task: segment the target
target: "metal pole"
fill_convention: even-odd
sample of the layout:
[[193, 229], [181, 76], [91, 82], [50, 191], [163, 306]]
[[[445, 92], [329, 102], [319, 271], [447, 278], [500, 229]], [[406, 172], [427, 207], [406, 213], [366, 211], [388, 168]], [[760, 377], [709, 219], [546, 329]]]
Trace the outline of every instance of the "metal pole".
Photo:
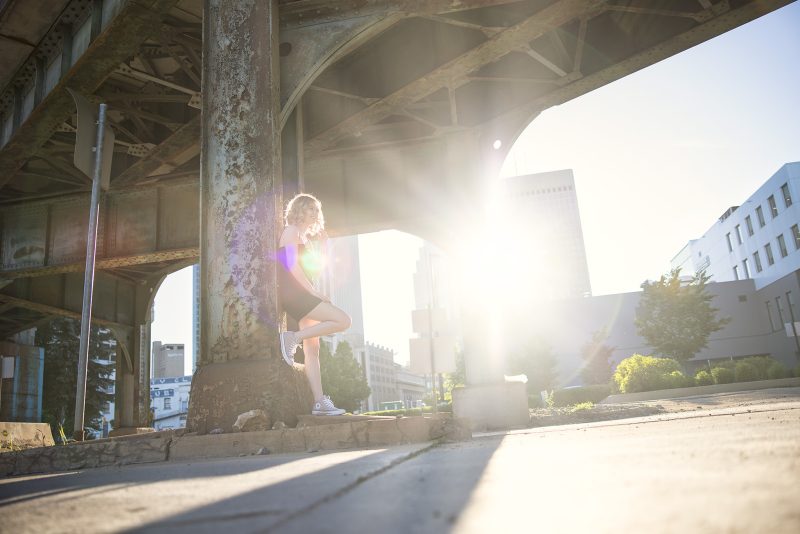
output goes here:
[[81, 327], [74, 425], [74, 438], [79, 441], [84, 441], [84, 419], [88, 361], [89, 339], [96, 249], [99, 206], [99, 199], [103, 154], [103, 145], [106, 110], [106, 104], [100, 104], [97, 128], [97, 140], [94, 148], [95, 152], [89, 222], [87, 241], [82, 313], [81, 320]]

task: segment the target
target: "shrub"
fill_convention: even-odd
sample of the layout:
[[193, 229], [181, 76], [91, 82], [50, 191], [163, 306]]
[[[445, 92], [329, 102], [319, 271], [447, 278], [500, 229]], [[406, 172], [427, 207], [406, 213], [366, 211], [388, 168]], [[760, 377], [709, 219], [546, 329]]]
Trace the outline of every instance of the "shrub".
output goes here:
[[693, 380], [686, 376], [683, 372], [679, 371], [673, 371], [664, 377], [666, 388], [679, 388], [688, 387], [694, 385]]
[[721, 359], [719, 360], [712, 361], [712, 368], [721, 368], [728, 369], [733, 372], [736, 362], [732, 360], [726, 359]]
[[553, 393], [553, 401], [555, 406], [569, 406], [586, 402], [595, 403], [599, 402], [611, 394], [611, 386], [606, 384], [600, 385], [591, 385], [555, 390]]
[[570, 410], [570, 413], [574, 413], [580, 411], [586, 410], [590, 410], [594, 407], [594, 403], [590, 402], [581, 402], [583, 403], [578, 403], [572, 406]]
[[741, 361], [736, 363], [734, 370], [735, 380], [737, 382], [744, 382], [758, 380], [758, 370], [755, 365], [744, 361]]
[[767, 379], [776, 379], [785, 378], [789, 377], [791, 373], [787, 370], [783, 364], [775, 360], [767, 369]]
[[714, 385], [714, 378], [708, 370], [703, 369], [698, 371], [695, 377], [695, 383], [697, 386]]
[[735, 376], [733, 370], [727, 367], [714, 367], [711, 371], [715, 384], [726, 384], [734, 382]]
[[754, 357], [750, 357], [739, 360], [735, 363], [746, 363], [752, 365], [756, 371], [756, 376], [755, 380], [763, 380], [767, 378], [767, 372], [770, 366], [777, 361], [772, 358], [767, 356], [758, 356]]
[[[616, 368], [614, 375], [614, 380], [621, 393], [628, 393], [670, 388], [679, 380], [678, 374], [682, 376], [680, 365], [676, 360], [635, 354], [621, 361]], [[678, 375], [673, 375], [676, 371]]]

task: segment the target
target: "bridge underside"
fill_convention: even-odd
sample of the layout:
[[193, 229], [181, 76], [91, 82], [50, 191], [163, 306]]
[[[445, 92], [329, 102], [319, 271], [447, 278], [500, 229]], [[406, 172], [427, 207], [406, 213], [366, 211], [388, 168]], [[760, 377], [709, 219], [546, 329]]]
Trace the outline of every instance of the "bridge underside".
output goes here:
[[[427, 0], [360, 1], [280, 0], [278, 8], [282, 195], [304, 188], [322, 198], [332, 236], [395, 228], [440, 241], [480, 204], [482, 190], [523, 128], [542, 110], [567, 101], [788, 4], [791, 0]], [[4, 338], [59, 315], [78, 316], [91, 182], [72, 163], [77, 122], [68, 87], [109, 105], [109, 121], [116, 134], [111, 181], [101, 207], [94, 315], [96, 322], [113, 328], [124, 349], [117, 375], [128, 385], [117, 388], [122, 424], [140, 424], [146, 419], [150, 305], [164, 275], [199, 260], [201, 123], [203, 54], [218, 44], [203, 42], [203, 2], [190, 0], [65, 0], [49, 3], [47, 11], [22, 0], [0, 0], [0, 33], [4, 50], [0, 66], [0, 260], [0, 337]]]

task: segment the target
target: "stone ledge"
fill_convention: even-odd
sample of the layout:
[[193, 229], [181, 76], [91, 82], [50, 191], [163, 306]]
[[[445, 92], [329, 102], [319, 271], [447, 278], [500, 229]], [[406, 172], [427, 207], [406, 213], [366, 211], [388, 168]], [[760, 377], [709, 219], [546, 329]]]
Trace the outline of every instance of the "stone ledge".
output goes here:
[[721, 384], [661, 390], [624, 394], [612, 395], [603, 400], [600, 404], [618, 404], [630, 402], [637, 402], [655, 400], [661, 400], [722, 393], [729, 393], [786, 387], [800, 387], [800, 378], [790, 378]]
[[368, 447], [379, 447], [439, 440], [459, 440], [470, 439], [471, 434], [465, 423], [447, 416], [432, 417], [378, 418], [374, 417], [342, 416], [326, 425], [316, 420], [313, 425], [267, 431], [214, 435], [185, 435], [174, 439], [170, 449], [169, 460], [180, 461], [202, 458], [228, 457], [257, 454], [264, 448], [270, 453], [310, 452]]
[[113, 438], [72, 443], [62, 446], [39, 447], [17, 452], [11, 452], [0, 455], [0, 476], [5, 476], [42, 473], [116, 465], [159, 462], [167, 459], [174, 433], [170, 431], [157, 432]]
[[49, 424], [43, 423], [5, 422], [0, 422], [0, 449], [12, 449], [53, 446], [54, 442]]

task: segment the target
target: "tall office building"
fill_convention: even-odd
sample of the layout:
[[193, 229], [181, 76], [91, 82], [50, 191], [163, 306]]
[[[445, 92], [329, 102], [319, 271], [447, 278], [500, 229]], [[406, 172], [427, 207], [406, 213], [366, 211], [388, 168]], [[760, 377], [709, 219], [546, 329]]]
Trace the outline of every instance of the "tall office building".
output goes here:
[[184, 344], [163, 344], [159, 341], [153, 341], [153, 363], [152, 367], [153, 373], [153, 378], [160, 378], [179, 377], [184, 376]]
[[784, 165], [748, 198], [741, 205], [728, 208], [702, 237], [690, 241], [671, 261], [672, 268], [681, 268], [683, 273], [689, 275], [703, 270], [716, 282], [753, 279], [756, 289], [760, 289], [800, 269], [800, 162], [792, 162]]
[[345, 332], [327, 336], [334, 351], [337, 344], [342, 341], [347, 341], [353, 349], [364, 345], [364, 322], [362, 301], [358, 236], [335, 237], [328, 241], [327, 262], [325, 270], [320, 283], [322, 292], [330, 297], [333, 303], [348, 313], [352, 321], [351, 327]]
[[[499, 240], [508, 250], [498, 251], [498, 255], [505, 264], [501, 272], [514, 277], [516, 291], [524, 298], [553, 299], [592, 296], [581, 223], [573, 174], [570, 169], [550, 172], [512, 177], [504, 179], [501, 230], [509, 233], [507, 241]], [[494, 252], [487, 249], [487, 254]]]

